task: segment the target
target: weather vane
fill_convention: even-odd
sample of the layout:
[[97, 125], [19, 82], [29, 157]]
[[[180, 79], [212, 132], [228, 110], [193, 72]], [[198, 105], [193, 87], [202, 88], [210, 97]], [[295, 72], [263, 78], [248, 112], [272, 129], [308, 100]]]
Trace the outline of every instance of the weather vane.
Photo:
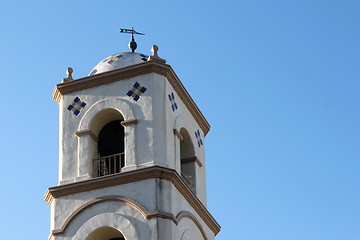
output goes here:
[[132, 29], [122, 29], [121, 27], [120, 32], [121, 33], [127, 33], [132, 35], [131, 41], [129, 43], [129, 47], [132, 51], [133, 53], [137, 47], [137, 43], [136, 43], [134, 38], [134, 34], [142, 35], [146, 35], [142, 33], [140, 33], [138, 32], [133, 29], [133, 26]]

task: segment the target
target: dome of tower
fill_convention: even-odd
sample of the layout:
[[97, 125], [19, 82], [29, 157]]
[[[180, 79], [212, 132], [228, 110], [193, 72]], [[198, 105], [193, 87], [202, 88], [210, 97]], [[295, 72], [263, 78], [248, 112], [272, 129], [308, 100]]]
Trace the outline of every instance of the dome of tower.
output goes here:
[[106, 58], [100, 62], [93, 68], [89, 74], [89, 76], [121, 68], [140, 63], [145, 62], [148, 60], [148, 56], [140, 53], [132, 52], [120, 52], [122, 53], [117, 53]]

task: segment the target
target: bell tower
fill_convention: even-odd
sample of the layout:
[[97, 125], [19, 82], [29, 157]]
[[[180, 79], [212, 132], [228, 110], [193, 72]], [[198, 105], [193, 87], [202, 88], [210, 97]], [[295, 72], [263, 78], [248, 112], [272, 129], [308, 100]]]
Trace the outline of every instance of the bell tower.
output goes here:
[[68, 77], [55, 86], [53, 98], [59, 105], [59, 185], [49, 188], [45, 195], [45, 200], [51, 207], [50, 240], [57, 240], [178, 240], [212, 240], [220, 230], [220, 226], [206, 208], [205, 145], [204, 139], [210, 128], [208, 123], [171, 67], [166, 61], [158, 56], [158, 47], [154, 45], [152, 49], [152, 55], [148, 56], [134, 51], [117, 53], [104, 59], [94, 67], [86, 77], [73, 80], [71, 67], [68, 71]]

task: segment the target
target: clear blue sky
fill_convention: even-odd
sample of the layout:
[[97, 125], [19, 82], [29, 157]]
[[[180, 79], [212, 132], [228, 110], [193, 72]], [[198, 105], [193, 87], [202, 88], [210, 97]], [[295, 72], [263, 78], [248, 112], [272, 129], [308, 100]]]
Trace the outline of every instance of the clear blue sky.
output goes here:
[[57, 185], [58, 143], [58, 107], [51, 97], [54, 86], [61, 81], [68, 66], [74, 68], [74, 78], [84, 77], [102, 59], [117, 52], [127, 51], [128, 35], [119, 34], [119, 27], [133, 27], [147, 35], [137, 38], [139, 52], [149, 55], [152, 43], [159, 45], [159, 53], [174, 69], [212, 127], [206, 138], [208, 209], [223, 227], [216, 240], [360, 240], [360, 150], [360, 93], [360, 2], [353, 0], [306, 0], [298, 1], [276, 0], [198, 1], [81, 1], [23, 1], [1, 1], [0, 14], [1, 117], [0, 121], [1, 141], [1, 173], [0, 177], [1, 239], [16, 240], [24, 238], [31, 240], [46, 239], [49, 233], [50, 208], [42, 199], [47, 188]]

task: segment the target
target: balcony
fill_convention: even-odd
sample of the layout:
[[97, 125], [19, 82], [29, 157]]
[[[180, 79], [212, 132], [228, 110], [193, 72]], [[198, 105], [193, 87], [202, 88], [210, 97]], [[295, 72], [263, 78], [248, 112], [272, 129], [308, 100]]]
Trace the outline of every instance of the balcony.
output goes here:
[[124, 153], [120, 153], [116, 154], [102, 157], [101, 158], [93, 159], [93, 177], [99, 177], [113, 174], [120, 173], [121, 172], [121, 168], [124, 167], [125, 157]]

